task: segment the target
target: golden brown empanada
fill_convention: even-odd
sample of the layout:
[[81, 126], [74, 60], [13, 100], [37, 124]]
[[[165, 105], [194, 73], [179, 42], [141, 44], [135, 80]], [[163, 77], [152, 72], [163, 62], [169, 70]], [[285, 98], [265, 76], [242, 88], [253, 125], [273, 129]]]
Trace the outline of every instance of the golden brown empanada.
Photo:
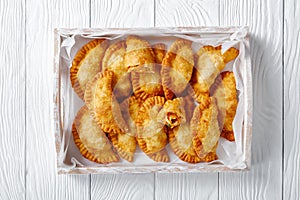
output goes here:
[[137, 140], [140, 147], [143, 152], [147, 154], [150, 158], [158, 162], [169, 162], [169, 157], [166, 152], [165, 147], [167, 143], [167, 130], [165, 126], [157, 120], [157, 116], [159, 112], [162, 108], [165, 102], [165, 97], [154, 96], [156, 97], [151, 97], [146, 100], [141, 107], [138, 114], [137, 127]]
[[219, 74], [221, 70], [223, 70], [226, 64], [230, 61], [236, 58], [239, 52], [238, 50], [232, 47], [223, 54], [221, 52], [221, 46], [214, 47], [212, 46], [204, 46], [198, 51], [196, 56], [197, 61], [193, 75], [191, 80], [191, 84], [192, 88], [191, 92], [194, 97], [200, 105], [204, 107], [208, 106], [209, 102], [209, 90], [211, 86], [214, 82], [216, 78]]
[[102, 71], [104, 71], [108, 69], [114, 72], [114, 77], [112, 85], [114, 93], [114, 94], [118, 100], [121, 100], [131, 95], [132, 91], [132, 88], [130, 78], [130, 73], [127, 72], [128, 70], [124, 63], [124, 59], [126, 51], [126, 42], [124, 41], [120, 41], [118, 42], [113, 44], [108, 47], [103, 58], [102, 65]]
[[176, 98], [172, 100], [167, 100], [164, 105], [162, 109], [160, 111], [157, 118], [162, 123], [166, 125], [172, 129], [173, 128], [180, 125], [181, 124], [183, 124], [187, 122], [186, 120], [185, 103], [184, 98], [180, 97], [181, 98]]
[[196, 153], [193, 146], [193, 137], [190, 129], [190, 125], [189, 123], [185, 123], [172, 129], [169, 129], [169, 139], [171, 147], [175, 154], [182, 160], [186, 162], [193, 163], [197, 163], [201, 161], [201, 160]]
[[129, 98], [125, 100], [124, 100], [120, 106], [122, 113], [122, 115], [126, 122], [129, 128], [127, 132], [118, 134], [108, 134], [108, 135], [112, 142], [114, 146], [122, 157], [130, 162], [132, 162], [134, 157], [134, 155], [136, 148], [136, 123], [135, 123], [138, 113], [140, 107], [142, 103], [139, 99], [134, 96], [133, 96]]
[[191, 78], [193, 70], [194, 64], [193, 52], [191, 46], [192, 42], [187, 40], [181, 39], [177, 39], [171, 46], [164, 58], [162, 62], [162, 68], [161, 73], [162, 79], [162, 83], [166, 99], [172, 99], [176, 96], [180, 95], [185, 89], [187, 85]]
[[162, 66], [158, 65], [151, 64], [146, 66], [146, 65], [139, 67], [137, 67], [131, 72], [133, 89], [135, 95], [141, 99], [144, 100], [148, 98], [148, 97], [157, 96], [164, 96], [164, 93], [163, 88], [161, 82], [161, 77], [160, 73], [161, 67]]
[[101, 39], [96, 39], [91, 41], [82, 47], [77, 53], [74, 59], [73, 58], [72, 66], [70, 69], [70, 78], [72, 86], [79, 97], [82, 99], [84, 98], [84, 94], [87, 82], [90, 80], [101, 70], [100, 65], [106, 49], [108, 45], [109, 44], [107, 40]]
[[119, 161], [119, 157], [114, 151], [112, 146], [105, 134], [93, 119], [90, 112], [86, 106], [83, 106], [78, 112], [73, 124], [72, 128], [72, 132], [74, 141], [80, 152], [84, 157], [92, 161], [99, 163], [106, 163], [115, 162]]
[[193, 146], [197, 154], [201, 160], [208, 162], [213, 160], [217, 158], [216, 154], [216, 150], [218, 142], [220, 136], [220, 132], [218, 122], [218, 109], [216, 105], [216, 101], [214, 97], [210, 97], [209, 107], [203, 108], [200, 105], [195, 108], [191, 122], [191, 129], [193, 137]]
[[128, 130], [128, 127], [122, 116], [120, 108], [118, 103], [112, 92], [112, 82], [114, 74], [112, 71], [108, 70], [102, 73], [98, 73], [87, 85], [84, 98], [87, 106], [90, 109], [95, 121], [99, 124], [104, 132], [111, 133], [123, 133]]
[[233, 72], [226, 71], [221, 73], [221, 78], [222, 80], [220, 84], [218, 84], [213, 96], [216, 98], [219, 111], [219, 123], [221, 131], [221, 136], [229, 140], [229, 141], [233, 141], [235, 140], [234, 135], [232, 124], [233, 121], [235, 116], [238, 102], [237, 99], [237, 94], [235, 78]]
[[159, 43], [155, 44], [151, 46], [153, 50], [155, 58], [156, 65], [157, 64], [161, 64], [164, 57], [166, 53], [166, 45], [162, 43]]
[[136, 36], [128, 36], [126, 40], [126, 44], [125, 63], [125, 67], [127, 67], [129, 71], [130, 71], [136, 67], [137, 67], [149, 64], [154, 64], [155, 62], [155, 58], [154, 53], [150, 45], [147, 41], [140, 38]]

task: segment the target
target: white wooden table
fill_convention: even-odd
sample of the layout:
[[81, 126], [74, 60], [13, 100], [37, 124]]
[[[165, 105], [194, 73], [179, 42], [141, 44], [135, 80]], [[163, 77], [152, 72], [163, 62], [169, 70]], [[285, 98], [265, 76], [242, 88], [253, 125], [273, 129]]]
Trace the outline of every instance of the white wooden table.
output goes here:
[[[300, 132], [300, 103], [300, 38], [300, 2], [295, 0], [128, 0], [12, 0], [0, 0], [0, 58], [1, 62], [0, 73], [0, 199], [31, 199], [179, 199], [284, 199], [300, 199]], [[232, 25], [249, 25], [251, 33], [251, 56], [253, 67], [254, 109], [253, 122], [252, 168], [250, 172], [197, 174], [133, 174], [111, 175], [56, 175], [55, 164], [55, 151], [52, 115], [52, 86], [53, 28], [58, 27], [149, 27], [184, 26], [230, 26]]]

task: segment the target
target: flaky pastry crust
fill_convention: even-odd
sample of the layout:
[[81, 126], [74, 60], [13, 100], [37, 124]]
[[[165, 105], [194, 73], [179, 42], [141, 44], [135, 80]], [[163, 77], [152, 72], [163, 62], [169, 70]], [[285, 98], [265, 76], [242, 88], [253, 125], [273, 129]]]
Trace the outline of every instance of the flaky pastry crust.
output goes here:
[[166, 162], [170, 160], [166, 153], [165, 147], [167, 143], [167, 129], [163, 124], [158, 122], [157, 117], [158, 113], [162, 108], [165, 102], [165, 97], [154, 96], [156, 97], [151, 97], [146, 100], [143, 104], [139, 111], [138, 116], [137, 123], [137, 140], [140, 147], [143, 152], [144, 152], [152, 159], [159, 162]]
[[166, 53], [166, 45], [162, 43], [158, 43], [156, 44], [155, 44], [151, 46], [154, 53], [155, 59], [156, 64], [161, 64], [164, 57]]
[[112, 87], [114, 91], [114, 95], [115, 95], [117, 99], [121, 100], [131, 95], [132, 91], [132, 88], [130, 78], [130, 73], [128, 73], [128, 70], [124, 63], [124, 59], [126, 51], [126, 42], [124, 41], [120, 41], [113, 44], [108, 47], [103, 58], [102, 65], [102, 71], [109, 70], [113, 71], [114, 73], [114, 78], [112, 83]]
[[236, 58], [239, 52], [238, 50], [232, 47], [223, 54], [221, 52], [221, 46], [214, 47], [212, 46], [204, 46], [197, 52], [196, 57], [197, 62], [196, 63], [194, 71], [192, 76], [191, 83], [192, 88], [190, 92], [201, 106], [207, 107], [209, 103], [209, 90], [211, 86], [214, 82], [216, 78], [219, 74], [221, 70], [223, 70], [226, 64], [230, 61]]
[[221, 73], [221, 78], [222, 80], [220, 84], [219, 83], [216, 90], [214, 93], [214, 97], [216, 98], [219, 111], [219, 123], [221, 131], [221, 136], [230, 141], [234, 141], [235, 140], [234, 135], [232, 124], [235, 116], [238, 102], [237, 98], [237, 94], [235, 78], [233, 72], [226, 71]]
[[150, 45], [147, 41], [140, 38], [136, 36], [128, 36], [126, 40], [126, 44], [125, 63], [125, 67], [130, 71], [136, 67], [137, 67], [149, 64], [154, 64], [155, 62], [155, 58], [154, 53]]
[[122, 116], [119, 104], [113, 94], [112, 89], [112, 81], [114, 73], [108, 70], [102, 73], [98, 73], [87, 85], [84, 98], [87, 106], [90, 110], [94, 119], [101, 127], [104, 132], [111, 133], [123, 133], [128, 130], [128, 127]]
[[220, 132], [218, 122], [218, 109], [216, 105], [216, 101], [214, 97], [210, 97], [210, 102], [208, 107], [202, 108], [200, 105], [195, 108], [191, 122], [191, 130], [193, 137], [193, 146], [197, 155], [203, 160], [207, 162], [212, 160], [207, 159], [212, 157], [216, 158], [216, 153], [215, 153], [218, 142], [220, 136]]
[[115, 162], [119, 161], [119, 158], [105, 134], [98, 125], [94, 122], [90, 112], [86, 106], [83, 106], [78, 112], [76, 117], [72, 126], [72, 132], [74, 141], [80, 152], [84, 157], [94, 162], [101, 163], [101, 164], [106, 163]]
[[101, 69], [101, 65], [100, 65], [106, 49], [109, 43], [107, 40], [101, 39], [96, 39], [91, 41], [82, 47], [77, 53], [74, 59], [73, 60], [72, 65], [70, 69], [70, 78], [72, 86], [79, 97], [82, 99], [84, 98], [84, 94], [87, 82], [95, 76]]
[[194, 60], [192, 48], [191, 49], [192, 42], [187, 40], [181, 39], [177, 39], [171, 46], [164, 58], [162, 62], [162, 68], [161, 73], [162, 79], [162, 83], [166, 99], [172, 99], [176, 96], [180, 95], [185, 89], [187, 85], [191, 78], [193, 70], [194, 64]]

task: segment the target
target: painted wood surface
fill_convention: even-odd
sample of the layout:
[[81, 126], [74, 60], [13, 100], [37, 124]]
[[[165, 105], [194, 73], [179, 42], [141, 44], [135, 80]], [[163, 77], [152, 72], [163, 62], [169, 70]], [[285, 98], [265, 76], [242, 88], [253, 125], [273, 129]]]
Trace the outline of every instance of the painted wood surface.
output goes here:
[[300, 132], [299, 128], [300, 118], [299, 114], [300, 112], [300, 93], [299, 95], [300, 87], [300, 72], [299, 68], [300, 64], [300, 42], [299, 38], [300, 34], [300, 25], [298, 20], [300, 17], [300, 2], [296, 0], [291, 1], [285, 1], [284, 12], [284, 62], [284, 150], [283, 189], [283, 199], [300, 199], [300, 194], [299, 190], [300, 186]]
[[[78, 0], [74, 1], [52, 0], [39, 1], [35, 0], [2, 0], [0, 4], [0, 56], [2, 63], [0, 70], [0, 160], [0, 199], [147, 199], [300, 199], [299, 188], [300, 184], [299, 171], [300, 162], [299, 111], [299, 49], [299, 33], [300, 27], [298, 22], [300, 6], [299, 1], [271, 0], [256, 1], [220, 0], [189, 0], [185, 1], [173, 0], [132, 0], [128, 1], [116, 0]], [[55, 152], [52, 121], [52, 77], [53, 27], [132, 27], [195, 26], [200, 25], [219, 25], [223, 26], [236, 25], [249, 25], [251, 36], [251, 55], [253, 70], [254, 105], [252, 159], [253, 166], [250, 172], [209, 174], [138, 174], [106, 175], [55, 175]]]
[[26, 0], [26, 4], [26, 100], [26, 195], [26, 199], [88, 199], [90, 195], [90, 189], [89, 184], [90, 180], [89, 175], [77, 176], [60, 176], [56, 175], [56, 162], [53, 129], [52, 113], [53, 81], [52, 77], [53, 71], [52, 63], [53, 59], [53, 27], [89, 27], [89, 1], [65, 1], [61, 0], [57, 1], [47, 0], [49, 1]]
[[253, 115], [252, 163], [251, 171], [244, 173], [220, 173], [219, 186], [220, 199], [282, 199], [282, 97], [282, 47], [283, 43], [282, 39], [283, 27], [283, 2], [270, 0], [256, 1], [222, 0], [220, 6], [220, 26], [239, 25], [249, 24], [250, 32], [250, 37], [253, 84], [253, 102], [254, 106]]
[[0, 1], [0, 25], [1, 29], [0, 34], [0, 58], [1, 62], [0, 71], [0, 151], [0, 158], [1, 162], [0, 167], [0, 199], [25, 199], [25, 193], [25, 138], [26, 136], [24, 131], [26, 126], [25, 121], [25, 95], [26, 91], [25, 84], [25, 33], [25, 1], [11, 0], [13, 1]]

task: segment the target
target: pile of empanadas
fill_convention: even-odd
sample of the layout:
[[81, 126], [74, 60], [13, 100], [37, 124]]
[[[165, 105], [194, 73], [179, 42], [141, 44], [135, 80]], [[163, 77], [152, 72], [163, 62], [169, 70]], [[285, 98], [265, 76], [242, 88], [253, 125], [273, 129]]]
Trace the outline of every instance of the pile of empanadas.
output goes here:
[[89, 160], [99, 163], [118, 162], [122, 158], [130, 162], [134, 161], [134, 157], [137, 146], [151, 159], [157, 162], [169, 162], [170, 160], [166, 147], [169, 143], [174, 153], [182, 160], [190, 163], [209, 162], [217, 159], [216, 150], [220, 136], [234, 142], [234, 136], [232, 124], [234, 119], [238, 101], [235, 79], [233, 72], [226, 71], [221, 73], [227, 63], [235, 59], [239, 52], [233, 47], [222, 53], [221, 47], [203, 46], [197, 52], [193, 52], [192, 42], [184, 39], [176, 39], [168, 49], [165, 43], [151, 44], [147, 41], [137, 36], [129, 36], [125, 39], [117, 42], [101, 39], [94, 39], [80, 49], [74, 58], [70, 72], [70, 79], [75, 92], [86, 103], [77, 114], [72, 127], [73, 138], [82, 155]]

